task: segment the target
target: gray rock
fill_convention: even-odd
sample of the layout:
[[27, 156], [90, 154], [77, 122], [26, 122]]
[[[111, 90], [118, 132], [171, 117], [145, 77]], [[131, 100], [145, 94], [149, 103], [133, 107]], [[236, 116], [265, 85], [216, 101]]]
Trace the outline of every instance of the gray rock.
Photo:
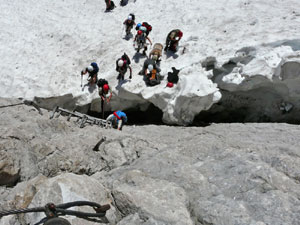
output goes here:
[[193, 224], [187, 209], [188, 200], [184, 190], [173, 183], [168, 182], [164, 180], [153, 179], [140, 171], [134, 170], [125, 174], [118, 180], [113, 183], [113, 187], [112, 194], [113, 194], [116, 206], [123, 215], [127, 215], [138, 211], [142, 219], [145, 220], [151, 216], [160, 221], [165, 221], [166, 224]]
[[152, 218], [153, 217], [148, 218], [144, 218], [144, 220], [143, 220], [140, 218], [138, 213], [134, 213], [136, 214], [131, 214], [122, 219], [117, 225], [129, 225], [127, 224], [134, 225], [166, 225], [170, 223], [159, 221], [158, 221]]
[[136, 214], [131, 214], [122, 219], [121, 221], [116, 224], [119, 225], [129, 225], [127, 224], [136, 225], [141, 225], [143, 222], [140, 218], [138, 213], [134, 213]]
[[0, 185], [5, 185], [9, 186], [13, 185], [17, 182], [20, 177], [19, 171], [20, 173], [20, 168], [16, 167], [13, 157], [8, 153], [4, 151], [1, 151], [0, 154]]
[[[204, 128], [182, 128], [160, 127], [159, 138], [149, 130], [155, 127], [150, 126], [144, 127], [136, 132], [143, 136], [143, 129], [151, 135], [150, 139], [155, 139], [160, 141], [164, 147], [159, 149], [157, 154], [150, 155], [125, 168], [120, 168], [113, 170], [103, 177], [109, 187], [113, 187], [115, 180], [122, 179], [129, 170], [137, 170], [141, 171], [153, 179], [166, 180], [175, 184], [184, 189], [188, 199], [189, 210], [195, 224], [296, 224], [299, 219], [299, 183], [298, 179], [299, 171], [299, 146], [297, 138], [300, 132], [300, 128], [294, 125], [280, 124], [219, 124]], [[141, 187], [137, 187], [135, 191], [140, 191]], [[168, 147], [164, 146], [168, 142]]]
[[[11, 176], [3, 179], [3, 184], [10, 183], [14, 184], [19, 178], [22, 181], [28, 180], [40, 174], [50, 177], [56, 176], [63, 171], [90, 175], [103, 170], [108, 171], [122, 165], [127, 165], [131, 163], [141, 156], [144, 152], [148, 154], [156, 149], [155, 145], [144, 140], [126, 136], [115, 130], [89, 126], [81, 129], [76, 126], [72, 118], [70, 123], [62, 116], [49, 121], [49, 113], [45, 112], [41, 115], [34, 107], [23, 105], [16, 105], [13, 111], [11, 107], [2, 109], [3, 120], [0, 121], [0, 125], [4, 128], [0, 132], [0, 149], [5, 153], [5, 166], [2, 162], [2, 176]], [[106, 141], [100, 145], [96, 145], [103, 139], [104, 136]], [[10, 155], [14, 155], [12, 159], [6, 158]], [[7, 175], [9, 169], [11, 174]], [[19, 115], [22, 111], [22, 117]], [[111, 134], [113, 138], [109, 138]]]
[[[72, 118], [69, 123], [63, 116], [49, 121], [49, 113], [44, 110], [41, 116], [35, 108], [24, 105], [18, 105], [12, 110], [5, 108], [1, 110], [0, 148], [6, 165], [13, 165], [20, 173], [20, 182], [13, 188], [1, 187], [1, 210], [32, 206], [33, 202], [45, 204], [51, 197], [51, 193], [61, 193], [51, 200], [61, 201], [63, 196], [61, 185], [68, 188], [71, 196], [80, 196], [93, 200], [87, 192], [106, 193], [112, 201], [113, 206], [109, 218], [110, 223], [120, 225], [127, 224], [156, 225], [173, 224], [220, 224], [233, 225], [240, 224], [261, 225], [298, 224], [300, 207], [300, 178], [300, 147], [299, 143], [300, 129], [298, 125], [278, 124], [213, 124], [207, 127], [176, 127], [151, 125], [147, 126], [124, 126], [122, 132], [112, 129], [102, 129], [91, 125], [79, 130]], [[30, 217], [3, 217], [0, 224], [17, 224], [31, 220]], [[67, 172], [86, 175], [64, 175]], [[106, 198], [99, 198], [100, 203]]]
[[[94, 179], [84, 175], [78, 175], [67, 173], [48, 179], [44, 176], [40, 176], [29, 181], [21, 183], [13, 189], [14, 197], [10, 203], [10, 205], [14, 205], [15, 208], [32, 208], [46, 205], [48, 203], [60, 204], [75, 201], [90, 201], [98, 203], [101, 205], [107, 204], [111, 204], [112, 200], [110, 193], [107, 189]], [[18, 220], [25, 224], [35, 224], [45, 217], [45, 213], [29, 213], [25, 214], [21, 214], [18, 216]], [[99, 223], [91, 222], [72, 216], [66, 216], [67, 220], [73, 225], [82, 225], [80, 224], [95, 225]], [[112, 208], [107, 211], [106, 218], [101, 219], [105, 221], [109, 220], [110, 224], [115, 224], [116, 216], [115, 210], [113, 206], [110, 207]], [[87, 212], [96, 212], [90, 207], [73, 207], [72, 210]]]

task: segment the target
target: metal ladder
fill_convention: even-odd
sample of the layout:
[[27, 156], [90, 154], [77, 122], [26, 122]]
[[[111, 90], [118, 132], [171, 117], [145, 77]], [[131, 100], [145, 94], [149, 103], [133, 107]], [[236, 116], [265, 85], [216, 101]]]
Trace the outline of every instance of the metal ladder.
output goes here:
[[110, 128], [112, 127], [112, 123], [109, 121], [101, 119], [94, 117], [81, 113], [75, 111], [69, 111], [58, 106], [53, 109], [52, 114], [50, 117], [52, 120], [57, 112], [56, 118], [57, 118], [63, 113], [68, 115], [67, 120], [69, 122], [72, 116], [77, 117], [77, 119], [76, 123], [78, 123], [80, 128], [82, 128], [87, 124], [93, 125], [97, 125], [101, 127]]

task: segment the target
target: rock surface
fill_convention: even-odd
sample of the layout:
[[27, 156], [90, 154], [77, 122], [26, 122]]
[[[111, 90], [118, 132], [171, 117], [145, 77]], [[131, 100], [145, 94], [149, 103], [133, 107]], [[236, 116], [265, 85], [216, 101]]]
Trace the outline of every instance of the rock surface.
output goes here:
[[[298, 125], [278, 124], [212, 124], [206, 127], [179, 127], [150, 125], [146, 126], [125, 126], [122, 132], [112, 129], [103, 129], [93, 126], [87, 126], [80, 130], [72, 118], [69, 123], [63, 116], [49, 120], [50, 113], [44, 110], [41, 116], [33, 106], [19, 105], [1, 109], [2, 120], [0, 126], [10, 133], [2, 133], [0, 139], [5, 141], [1, 151], [10, 153], [20, 172], [20, 180], [15, 187], [1, 187], [1, 210], [16, 208], [39, 206], [49, 201], [63, 202], [86, 199], [103, 204], [111, 201], [112, 208], [107, 215], [110, 224], [132, 224], [151, 225], [190, 224], [201, 225], [212, 224], [217, 225], [221, 224], [228, 225], [242, 224], [260, 225], [267, 224], [278, 225], [282, 224], [293, 225], [299, 222], [300, 201], [299, 174], [300, 162], [299, 141], [300, 129]], [[33, 223], [38, 216], [26, 214], [18, 217], [10, 216], [1, 218], [0, 224], [17, 224], [25, 221]], [[7, 104], [12, 101], [0, 99], [1, 105]], [[19, 139], [6, 140], [9, 134]], [[56, 167], [49, 162], [56, 162]], [[67, 217], [73, 221], [74, 217]]]

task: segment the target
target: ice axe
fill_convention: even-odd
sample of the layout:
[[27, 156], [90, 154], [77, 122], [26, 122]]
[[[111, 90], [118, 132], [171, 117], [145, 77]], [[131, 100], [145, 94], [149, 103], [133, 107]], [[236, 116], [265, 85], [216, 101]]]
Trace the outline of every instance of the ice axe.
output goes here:
[[81, 86], [79, 87], [82, 87], [83, 83], [83, 73], [81, 71]]

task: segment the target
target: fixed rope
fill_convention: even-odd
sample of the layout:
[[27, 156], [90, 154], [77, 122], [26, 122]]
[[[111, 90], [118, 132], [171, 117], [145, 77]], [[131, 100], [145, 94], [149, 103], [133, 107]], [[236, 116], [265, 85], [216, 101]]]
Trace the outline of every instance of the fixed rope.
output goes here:
[[[16, 214], [25, 213], [40, 212], [44, 212], [46, 216], [47, 217], [42, 220], [46, 224], [50, 224], [51, 220], [53, 219], [57, 220], [58, 217], [61, 216], [69, 215], [88, 220], [92, 220], [94, 218], [100, 218], [105, 217], [106, 213], [106, 211], [110, 209], [110, 205], [109, 204], [105, 205], [101, 205], [97, 203], [88, 201], [73, 201], [75, 202], [70, 202], [57, 205], [53, 203], [49, 203], [42, 207], [29, 208], [1, 211], [0, 213], [0, 217]], [[92, 207], [95, 211], [95, 213], [86, 212], [71, 210], [67, 209], [73, 207], [78, 207], [81, 206], [88, 206]]]

